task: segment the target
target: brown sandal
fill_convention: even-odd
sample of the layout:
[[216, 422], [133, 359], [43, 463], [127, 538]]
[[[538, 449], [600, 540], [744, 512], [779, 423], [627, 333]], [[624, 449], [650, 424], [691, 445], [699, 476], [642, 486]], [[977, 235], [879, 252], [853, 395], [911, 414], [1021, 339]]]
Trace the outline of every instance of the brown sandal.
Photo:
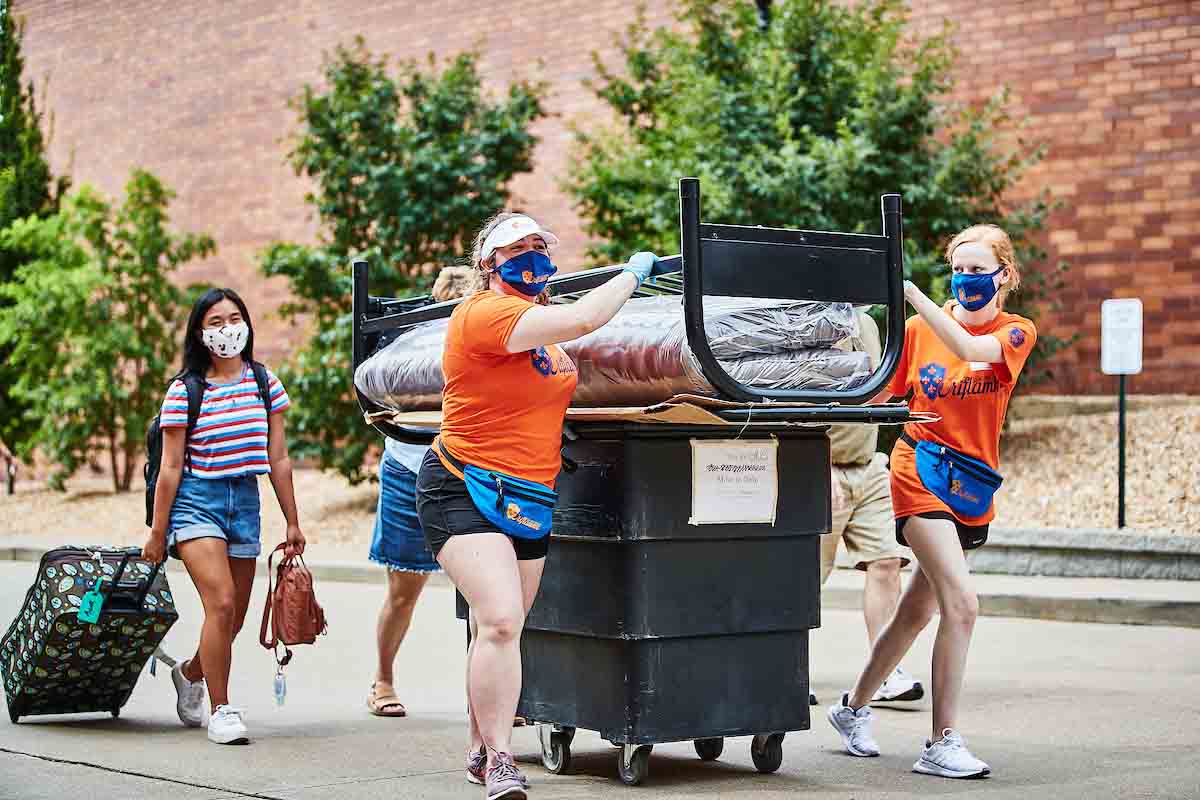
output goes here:
[[367, 700], [367, 707], [372, 715], [383, 717], [406, 717], [406, 709], [395, 694], [380, 696], [376, 694], [376, 684], [372, 683], [370, 693]]

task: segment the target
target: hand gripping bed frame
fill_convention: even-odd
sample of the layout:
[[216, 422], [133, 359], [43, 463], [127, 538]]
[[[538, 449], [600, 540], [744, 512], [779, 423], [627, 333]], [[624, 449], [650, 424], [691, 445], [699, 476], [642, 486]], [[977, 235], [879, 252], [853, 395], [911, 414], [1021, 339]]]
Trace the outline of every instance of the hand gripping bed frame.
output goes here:
[[[756, 769], [767, 774], [782, 765], [784, 734], [809, 728], [808, 631], [820, 625], [819, 535], [831, 529], [829, 442], [824, 425], [831, 422], [896, 423], [910, 419], [906, 405], [857, 406], [882, 390], [897, 367], [904, 336], [900, 196], [882, 196], [883, 235], [818, 232], [701, 223], [699, 181], [689, 178], [679, 183], [682, 254], [665, 260], [668, 272], [649, 279], [637, 293], [683, 294], [687, 340], [709, 382], [726, 402], [710, 408], [709, 424], [617, 421], [572, 422], [557, 488], [559, 496], [541, 588], [521, 634], [523, 685], [517, 713], [538, 724], [543, 766], [553, 774], [569, 772], [576, 728], [591, 729], [616, 746], [616, 772], [627, 785], [647, 779], [651, 751], [656, 743], [691, 740], [702, 760], [717, 759], [729, 736], [751, 736], [750, 753]], [[735, 381], [712, 354], [704, 326], [704, 296], [736, 296], [886, 305], [887, 335], [882, 361], [865, 385], [845, 392], [754, 389]], [[694, 478], [696, 451], [734, 439], [775, 443], [777, 499], [771, 523], [713, 522], [692, 516], [693, 503], [707, 491]], [[369, 297], [367, 264], [354, 264], [354, 367], [375, 350], [382, 336], [449, 315], [456, 304]], [[621, 271], [617, 265], [552, 278], [555, 301], [567, 303]], [[372, 415], [379, 432], [410, 443], [429, 442], [431, 431]], [[364, 412], [383, 411], [359, 394]], [[458, 617], [469, 613], [460, 597]]]

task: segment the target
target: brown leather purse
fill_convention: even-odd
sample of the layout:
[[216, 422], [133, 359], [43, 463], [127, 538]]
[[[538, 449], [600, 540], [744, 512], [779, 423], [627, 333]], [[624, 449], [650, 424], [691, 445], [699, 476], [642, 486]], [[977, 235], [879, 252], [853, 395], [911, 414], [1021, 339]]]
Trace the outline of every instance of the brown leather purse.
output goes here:
[[[280, 543], [268, 557], [268, 590], [260, 632], [260, 644], [274, 652], [279, 667], [289, 664], [292, 654], [289, 645], [314, 644], [317, 636], [327, 631], [325, 613], [315, 598], [312, 575], [300, 555], [282, 557], [272, 586], [272, 559], [275, 553], [285, 549], [286, 544]], [[285, 649], [281, 660], [277, 652], [280, 645]]]

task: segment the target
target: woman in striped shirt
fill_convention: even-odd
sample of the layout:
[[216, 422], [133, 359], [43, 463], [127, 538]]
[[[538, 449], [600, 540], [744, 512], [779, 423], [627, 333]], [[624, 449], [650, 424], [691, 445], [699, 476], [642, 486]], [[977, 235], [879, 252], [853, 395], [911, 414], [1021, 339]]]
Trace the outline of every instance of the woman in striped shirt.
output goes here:
[[[178, 693], [177, 711], [183, 724], [196, 728], [205, 724], [205, 683], [211, 707], [207, 737], [219, 745], [249, 742], [240, 710], [229, 705], [228, 692], [232, 642], [241, 628], [248, 607], [260, 544], [260, 503], [257, 475], [268, 474], [287, 524], [287, 554], [303, 553], [305, 540], [299, 527], [282, 412], [289, 406], [289, 397], [275, 375], [253, 360], [254, 331], [244, 301], [231, 289], [213, 289], [202, 295], [191, 311], [183, 347], [183, 366], [169, 388], [159, 416], [163, 442], [161, 464], [154, 501], [153, 523], [142, 555], [157, 564], [169, 553], [183, 561], [201, 597], [205, 618], [196, 655], [173, 668], [172, 677]], [[195, 426], [188, 427], [188, 384], [201, 398]]]

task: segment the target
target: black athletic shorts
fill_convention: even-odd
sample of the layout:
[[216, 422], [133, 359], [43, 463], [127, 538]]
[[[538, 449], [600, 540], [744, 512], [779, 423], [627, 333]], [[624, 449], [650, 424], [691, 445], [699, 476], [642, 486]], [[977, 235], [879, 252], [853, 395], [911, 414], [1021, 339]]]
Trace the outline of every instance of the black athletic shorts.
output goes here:
[[[425, 538], [435, 557], [451, 536], [498, 532], [497, 527], [480, 513], [469, 495], [465, 482], [446, 469], [437, 455], [430, 449], [423, 460], [416, 480], [416, 507]], [[547, 556], [550, 536], [548, 535], [535, 540], [509, 536], [518, 560], [535, 560]]]
[[[928, 519], [942, 519], [952, 521], [956, 527], [962, 549], [967, 551], [981, 547], [988, 539], [989, 525], [973, 526], [964, 525], [947, 512], [939, 511], [917, 513], [915, 516]], [[910, 517], [906, 516], [895, 519], [897, 542], [904, 546], [908, 546], [902, 532], [905, 524]]]

